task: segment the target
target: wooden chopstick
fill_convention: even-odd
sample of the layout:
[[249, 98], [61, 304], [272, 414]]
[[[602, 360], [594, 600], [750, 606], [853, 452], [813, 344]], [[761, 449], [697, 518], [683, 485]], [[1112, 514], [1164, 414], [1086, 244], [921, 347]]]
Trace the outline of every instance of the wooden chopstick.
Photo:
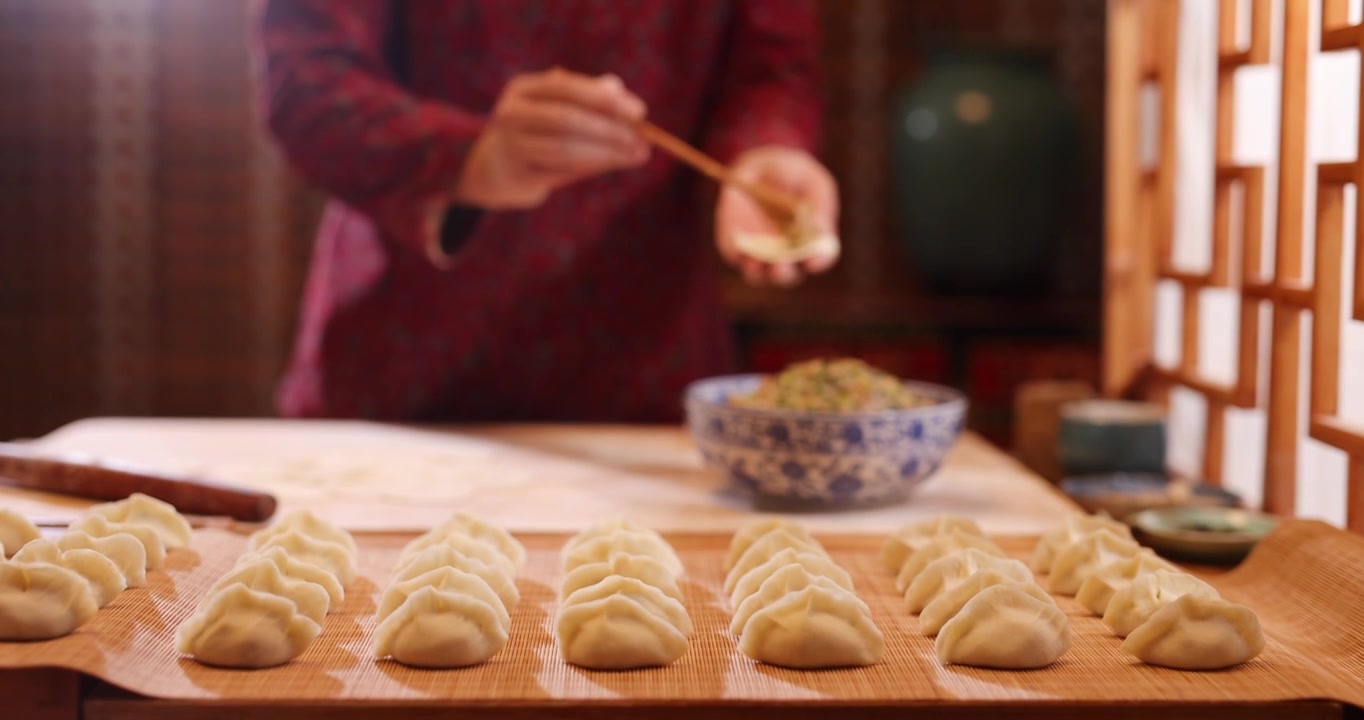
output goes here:
[[650, 142], [704, 174], [722, 184], [734, 185], [769, 207], [783, 211], [791, 218], [799, 218], [802, 201], [786, 193], [762, 184], [746, 182], [735, 177], [728, 167], [693, 147], [681, 139], [647, 121], [639, 123], [639, 131]]

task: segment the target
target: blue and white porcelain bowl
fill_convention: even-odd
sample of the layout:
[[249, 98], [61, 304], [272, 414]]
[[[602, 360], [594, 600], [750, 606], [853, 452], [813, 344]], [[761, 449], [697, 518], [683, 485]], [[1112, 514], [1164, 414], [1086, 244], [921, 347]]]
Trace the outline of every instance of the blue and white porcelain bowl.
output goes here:
[[758, 374], [715, 377], [690, 384], [684, 398], [690, 433], [707, 465], [734, 485], [760, 498], [811, 505], [859, 505], [903, 500], [911, 490], [931, 477], [960, 436], [967, 406], [965, 395], [953, 389], [925, 383], [905, 382], [914, 393], [934, 399], [934, 403], [909, 409], [861, 413], [815, 412], [739, 407], [728, 404], [729, 396], [753, 392], [764, 376]]

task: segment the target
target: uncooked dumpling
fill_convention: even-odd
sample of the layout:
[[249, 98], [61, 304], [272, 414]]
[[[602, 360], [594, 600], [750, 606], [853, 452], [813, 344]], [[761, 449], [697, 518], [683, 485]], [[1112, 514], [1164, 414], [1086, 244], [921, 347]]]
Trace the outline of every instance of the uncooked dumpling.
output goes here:
[[1044, 667], [1053, 663], [1072, 646], [1072, 633], [1067, 617], [1055, 604], [1044, 601], [1018, 583], [992, 586], [982, 590], [969, 600], [956, 615], [942, 627], [935, 641], [935, 649], [941, 663], [1004, 669], [1027, 669]]
[[1220, 597], [1215, 588], [1190, 574], [1177, 571], [1157, 570], [1133, 580], [1127, 587], [1115, 592], [1103, 616], [1103, 621], [1120, 637], [1125, 637], [1151, 617], [1159, 609], [1185, 595], [1193, 594], [1209, 597]]
[[1128, 586], [1135, 577], [1161, 569], [1177, 571], [1175, 566], [1159, 557], [1149, 550], [1144, 549], [1138, 554], [1111, 562], [1092, 572], [1081, 585], [1075, 596], [1078, 601], [1098, 617], [1103, 615], [1114, 593]]
[[398, 662], [414, 667], [435, 668], [467, 667], [482, 663], [494, 656], [504, 647], [508, 639], [508, 630], [501, 622], [492, 604], [468, 595], [428, 585], [415, 590], [376, 627], [375, 658], [391, 657]]
[[414, 578], [441, 567], [453, 567], [459, 570], [476, 575], [485, 581], [503, 602], [505, 608], [509, 611], [519, 602], [519, 592], [511, 579], [501, 567], [491, 566], [478, 558], [463, 554], [450, 545], [443, 544], [427, 548], [402, 567], [393, 576], [389, 584], [397, 584]]
[[1030, 562], [1031, 569], [1039, 573], [1048, 573], [1058, 553], [1084, 536], [1101, 529], [1107, 529], [1126, 537], [1131, 538], [1131, 528], [1106, 514], [1088, 515], [1077, 514], [1069, 517], [1060, 525], [1050, 530], [1042, 535], [1035, 549]]
[[736, 583], [733, 591], [730, 595], [730, 607], [737, 609], [745, 599], [757, 592], [765, 581], [783, 567], [795, 563], [803, 567], [812, 574], [826, 577], [842, 588], [851, 593], [855, 593], [855, 588], [850, 574], [831, 560], [827, 555], [789, 548], [781, 551], [771, 557], [768, 561], [748, 572]]
[[348, 586], [354, 581], [357, 574], [355, 558], [344, 545], [306, 535], [297, 530], [291, 529], [268, 538], [255, 549], [264, 550], [274, 547], [282, 548], [293, 558], [321, 567], [335, 577], [343, 586]]
[[611, 669], [615, 670], [668, 665], [682, 656], [688, 648], [687, 636], [666, 618], [651, 611], [628, 595], [613, 594], [597, 600], [560, 607], [555, 624], [555, 633], [563, 659], [568, 663], [591, 669]]
[[48, 563], [0, 563], [0, 640], [13, 641], [47, 640], [67, 635], [96, 615], [98, 608], [89, 583], [76, 572]]
[[794, 242], [788, 235], [777, 233], [764, 233], [738, 232], [733, 235], [734, 247], [743, 254], [761, 261], [771, 263], [794, 263], [817, 258], [828, 258], [837, 257], [840, 252], [840, 244], [836, 235], [825, 232], [817, 233], [806, 239]]
[[400, 572], [417, 557], [433, 548], [446, 547], [462, 555], [474, 558], [486, 565], [493, 567], [509, 578], [514, 577], [517, 571], [515, 563], [491, 544], [457, 532], [447, 534], [423, 549], [409, 554], [401, 555], [395, 567], [395, 572]]
[[633, 599], [654, 614], [665, 618], [684, 635], [690, 635], [693, 630], [692, 622], [683, 604], [677, 600], [669, 597], [660, 590], [637, 579], [620, 576], [613, 576], [593, 585], [582, 588], [569, 595], [562, 603], [563, 607], [589, 603], [613, 595], [622, 595]]
[[655, 534], [629, 530], [619, 530], [611, 533], [597, 536], [566, 548], [563, 553], [562, 571], [567, 574], [581, 565], [604, 561], [617, 552], [654, 557], [662, 563], [676, 576], [682, 575], [684, 567], [672, 547], [664, 540]]
[[322, 623], [328, 611], [331, 599], [325, 588], [318, 584], [285, 576], [280, 567], [268, 558], [259, 557], [247, 563], [239, 565], [220, 578], [207, 592], [211, 596], [231, 585], [239, 583], [254, 591], [269, 593], [292, 601], [300, 613], [317, 623]]
[[757, 539], [737, 560], [724, 579], [723, 588], [726, 593], [732, 593], [736, 584], [747, 572], [764, 563], [774, 555], [784, 550], [789, 549], [823, 555], [827, 555], [822, 545], [807, 535], [791, 531], [785, 528], [778, 528]]
[[1027, 565], [1020, 561], [994, 555], [975, 548], [967, 548], [951, 552], [926, 566], [906, 589], [904, 597], [908, 611], [912, 614], [920, 613], [927, 604], [980, 570], [993, 569], [1016, 581], [1023, 582], [1033, 582], [1033, 576]]
[[1104, 527], [1087, 535], [1058, 551], [1048, 574], [1048, 588], [1053, 594], [1074, 595], [1086, 579], [1098, 569], [1113, 562], [1139, 554], [1142, 549], [1130, 536], [1125, 536]]
[[238, 568], [261, 559], [267, 560], [276, 565], [284, 576], [290, 579], [304, 581], [318, 585], [326, 591], [329, 597], [328, 612], [335, 611], [345, 599], [344, 589], [339, 580], [331, 573], [319, 566], [293, 558], [283, 547], [271, 547], [258, 551], [244, 554], [235, 562]]
[[962, 582], [938, 596], [921, 611], [918, 622], [920, 631], [927, 636], [936, 636], [945, 624], [959, 613], [970, 600], [985, 589], [999, 585], [1017, 585], [1019, 590], [1032, 596], [1042, 602], [1055, 605], [1055, 600], [1039, 585], [1031, 581], [1020, 581], [994, 569], [985, 569], [975, 573]]
[[116, 533], [103, 537], [94, 537], [82, 531], [72, 531], [59, 536], [56, 541], [56, 546], [64, 552], [76, 549], [89, 549], [100, 553], [113, 562], [123, 576], [128, 588], [143, 587], [146, 583], [146, 572], [147, 562], [145, 546], [134, 536], [124, 533]]
[[189, 546], [192, 540], [192, 529], [190, 524], [171, 504], [141, 493], [134, 493], [123, 500], [97, 505], [90, 508], [88, 512], [102, 515], [114, 522], [138, 524], [151, 528], [159, 535], [165, 548], [169, 550], [181, 549]]
[[271, 525], [252, 534], [248, 542], [248, 549], [255, 550], [260, 549], [272, 538], [294, 530], [312, 538], [342, 545], [354, 558], [358, 553], [358, 548], [351, 533], [307, 510], [298, 510], [287, 514]]
[[490, 545], [510, 561], [514, 570], [520, 570], [524, 565], [526, 558], [526, 552], [523, 545], [504, 529], [494, 525], [467, 513], [459, 512], [444, 522], [416, 538], [405, 546], [399, 558], [400, 565], [426, 548], [441, 542], [451, 535], [458, 534]]
[[752, 544], [773, 531], [782, 530], [801, 536], [810, 541], [815, 540], [802, 525], [780, 518], [770, 517], [750, 521], [738, 529], [732, 537], [728, 552], [723, 567], [726, 572], [730, 571], [738, 560]]
[[[789, 593], [801, 590], [810, 586], [819, 586], [834, 590], [847, 592], [832, 580], [827, 577], [814, 574], [798, 563], [792, 563], [782, 567], [767, 577], [756, 592], [746, 597], [734, 612], [730, 627], [732, 633], [740, 635], [750, 619], [758, 611], [784, 597]], [[869, 615], [870, 611], [862, 600], [855, 595], [849, 593], [861, 610]]]
[[5, 508], [0, 508], [0, 558], [11, 557], [19, 551], [28, 542], [41, 538], [41, 533], [34, 523], [15, 511]]
[[954, 531], [984, 537], [984, 534], [976, 522], [968, 518], [949, 515], [943, 515], [930, 520], [917, 522], [900, 527], [889, 536], [883, 545], [880, 556], [883, 564], [889, 571], [898, 572], [912, 553], [930, 543], [933, 538]]
[[107, 537], [118, 534], [125, 533], [134, 537], [142, 544], [145, 555], [145, 570], [158, 570], [164, 563], [166, 555], [166, 548], [158, 531], [142, 524], [115, 522], [100, 514], [87, 514], [68, 527], [71, 532], [82, 532], [93, 537]]
[[485, 602], [490, 606], [502, 628], [509, 631], [511, 621], [509, 612], [501, 599], [480, 576], [447, 566], [438, 568], [401, 582], [391, 584], [382, 595], [376, 615], [376, 622], [381, 623], [400, 607], [410, 596], [423, 587], [432, 587], [442, 591], [455, 593]]
[[929, 542], [909, 555], [900, 567], [896, 580], [896, 590], [904, 593], [916, 577], [931, 563], [955, 551], [969, 548], [973, 548], [994, 556], [1005, 557], [1005, 553], [1000, 548], [987, 538], [958, 530], [950, 530], [943, 534], [936, 536]]
[[207, 665], [229, 668], [255, 669], [277, 666], [288, 662], [302, 653], [320, 634], [321, 626], [296, 610], [292, 601], [272, 594], [251, 590], [241, 583], [235, 583], [214, 593], [177, 630], [177, 651]]
[[1257, 616], [1251, 609], [1210, 595], [1186, 594], [1160, 608], [1145, 622], [1133, 630], [1122, 644], [1122, 650], [1149, 664], [1185, 670], [1214, 670], [1234, 666], [1251, 660], [1263, 651], [1265, 642]]
[[739, 648], [749, 658], [772, 665], [803, 669], [864, 666], [879, 662], [884, 652], [884, 636], [854, 595], [846, 590], [811, 585], [790, 593], [754, 613], [748, 620], [739, 639]]
[[683, 597], [676, 578], [663, 563], [652, 557], [625, 553], [616, 553], [605, 561], [579, 566], [565, 576], [561, 584], [560, 597], [561, 601], [577, 590], [600, 582], [612, 576], [618, 575], [637, 579], [660, 590], [670, 597], [681, 602]]
[[116, 564], [106, 556], [94, 550], [79, 548], [63, 551], [54, 542], [44, 539], [30, 541], [11, 561], [18, 563], [46, 563], [59, 566], [77, 573], [89, 584], [97, 608], [103, 608], [127, 588], [127, 581]]

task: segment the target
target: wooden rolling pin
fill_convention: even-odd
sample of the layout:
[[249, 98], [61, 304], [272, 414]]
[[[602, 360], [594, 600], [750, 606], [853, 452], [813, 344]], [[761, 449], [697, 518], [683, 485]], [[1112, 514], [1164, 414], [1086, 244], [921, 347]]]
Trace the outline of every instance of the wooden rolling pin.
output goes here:
[[0, 484], [36, 491], [107, 501], [121, 500], [134, 493], [142, 493], [171, 504], [182, 514], [227, 517], [243, 522], [263, 522], [274, 514], [278, 502], [272, 495], [251, 490], [231, 487], [193, 477], [172, 475], [122, 462], [66, 455], [46, 455], [14, 443], [0, 443]]

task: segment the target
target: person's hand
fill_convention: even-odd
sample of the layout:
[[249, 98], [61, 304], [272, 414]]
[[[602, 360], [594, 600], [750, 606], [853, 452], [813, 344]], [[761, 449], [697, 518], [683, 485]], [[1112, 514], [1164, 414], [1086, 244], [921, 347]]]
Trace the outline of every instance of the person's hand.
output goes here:
[[643, 100], [626, 90], [617, 76], [590, 77], [556, 68], [546, 72], [518, 75], [506, 84], [483, 132], [471, 150], [454, 190], [456, 202], [491, 209], [523, 209], [539, 206], [553, 190], [588, 177], [644, 164], [649, 156], [649, 147], [634, 126], [647, 113]]
[[[715, 215], [716, 244], [723, 260], [739, 269], [749, 284], [791, 286], [800, 282], [806, 275], [826, 271], [837, 262], [838, 253], [807, 259], [800, 263], [771, 264], [745, 255], [734, 246], [735, 233], [783, 234], [784, 228], [778, 226], [755, 200], [741, 189], [726, 185], [720, 194]], [[745, 153], [733, 163], [732, 170], [739, 180], [766, 184], [808, 203], [816, 226], [821, 233], [835, 233], [839, 208], [836, 182], [826, 168], [808, 153], [792, 148], [771, 146], [756, 148]]]

